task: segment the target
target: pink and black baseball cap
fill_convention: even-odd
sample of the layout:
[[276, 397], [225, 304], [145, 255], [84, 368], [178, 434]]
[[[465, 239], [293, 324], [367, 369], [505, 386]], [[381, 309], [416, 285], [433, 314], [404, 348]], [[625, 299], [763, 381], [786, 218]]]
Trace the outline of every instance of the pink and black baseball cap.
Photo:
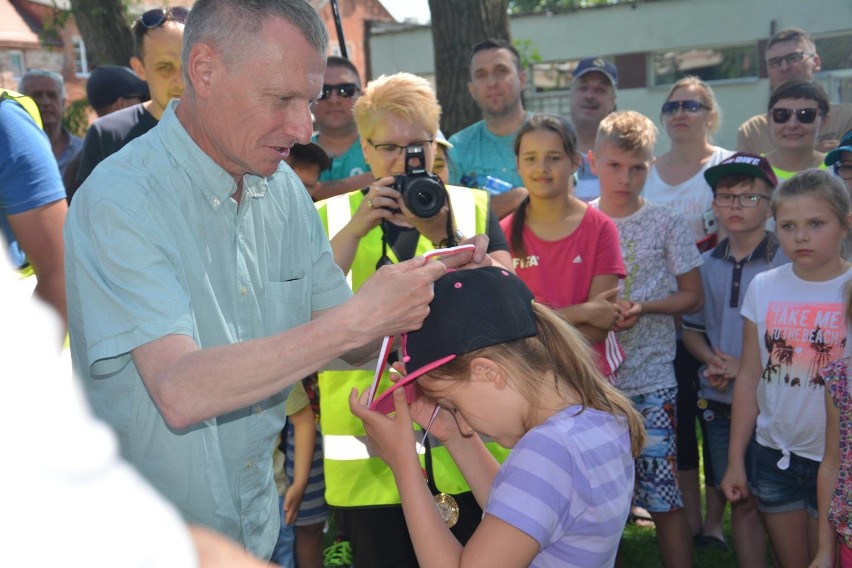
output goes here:
[[534, 296], [520, 279], [505, 269], [496, 267], [449, 271], [434, 284], [434, 298], [430, 305], [430, 311], [420, 329], [403, 335], [402, 340], [402, 356], [408, 373], [373, 402], [371, 409], [387, 413], [394, 412], [392, 393], [399, 388], [405, 388], [408, 402], [412, 402], [416, 396], [414, 380], [461, 355], [487, 347], [537, 335], [536, 320], [532, 304]]

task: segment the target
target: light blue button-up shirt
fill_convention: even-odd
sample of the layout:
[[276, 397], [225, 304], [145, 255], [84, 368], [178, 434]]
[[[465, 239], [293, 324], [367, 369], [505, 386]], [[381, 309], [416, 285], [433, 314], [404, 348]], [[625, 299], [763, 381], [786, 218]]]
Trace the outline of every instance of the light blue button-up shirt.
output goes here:
[[273, 444], [285, 421], [284, 403], [288, 389], [267, 400], [179, 431], [169, 428], [147, 392], [129, 353], [133, 348], [170, 334], [188, 335], [202, 348], [230, 344], [278, 333], [309, 321], [313, 312], [335, 306], [352, 295], [341, 272], [334, 263], [330, 245], [311, 200], [292, 171], [283, 163], [269, 179], [245, 175], [241, 204], [230, 197], [237, 189], [233, 179], [194, 143], [174, 113], [177, 102], [173, 101], [156, 127], [100, 164], [76, 195], [65, 226], [67, 286], [72, 354], [76, 371], [82, 378], [95, 413], [116, 428], [125, 457], [160, 491], [178, 507], [187, 521], [208, 525], [244, 543], [249, 551], [268, 559], [278, 535], [279, 517], [272, 467]]

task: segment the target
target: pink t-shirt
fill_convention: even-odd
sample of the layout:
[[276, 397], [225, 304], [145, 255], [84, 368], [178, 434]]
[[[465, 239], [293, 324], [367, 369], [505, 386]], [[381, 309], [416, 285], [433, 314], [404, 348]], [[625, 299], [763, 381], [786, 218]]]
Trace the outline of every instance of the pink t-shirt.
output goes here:
[[[621, 254], [618, 231], [613, 221], [597, 209], [588, 207], [578, 227], [570, 235], [554, 241], [540, 239], [526, 225], [522, 234], [527, 255], [520, 259], [512, 250], [513, 263], [516, 274], [532, 291], [537, 301], [552, 308], [560, 308], [587, 302], [593, 276], [614, 274], [623, 279], [626, 274]], [[501, 226], [511, 247], [511, 225], [514, 213], [501, 220]]]

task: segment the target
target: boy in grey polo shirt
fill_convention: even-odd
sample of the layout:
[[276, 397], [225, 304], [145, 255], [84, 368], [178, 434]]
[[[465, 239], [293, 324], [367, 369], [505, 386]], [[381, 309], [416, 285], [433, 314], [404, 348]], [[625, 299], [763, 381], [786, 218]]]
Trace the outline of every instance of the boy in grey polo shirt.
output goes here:
[[[743, 327], [739, 306], [751, 281], [757, 274], [788, 262], [774, 234], [765, 230], [765, 224], [770, 215], [769, 201], [777, 180], [766, 158], [749, 154], [739, 153], [706, 170], [705, 177], [714, 192], [713, 210], [727, 238], [703, 255], [704, 262], [700, 268], [705, 297], [703, 311], [683, 317], [683, 341], [689, 352], [704, 364], [699, 373], [700, 386], [698, 403], [706, 432], [712, 473], [717, 489], [726, 470], [731, 420], [732, 383], [738, 371]], [[747, 501], [732, 505], [732, 533], [739, 564], [743, 566], [765, 566], [765, 536], [752, 495]]]

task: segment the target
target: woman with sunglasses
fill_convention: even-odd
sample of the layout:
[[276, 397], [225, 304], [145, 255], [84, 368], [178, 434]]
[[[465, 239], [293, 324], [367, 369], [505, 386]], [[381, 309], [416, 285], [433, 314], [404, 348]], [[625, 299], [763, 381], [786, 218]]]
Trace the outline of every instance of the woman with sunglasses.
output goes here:
[[[656, 158], [642, 193], [648, 201], [672, 207], [685, 216], [696, 243], [702, 251], [714, 247], [717, 240], [717, 222], [712, 208], [713, 192], [703, 176], [705, 171], [734, 153], [712, 144], [712, 137], [719, 128], [720, 113], [712, 88], [696, 76], [687, 76], [676, 82], [671, 88], [661, 109], [661, 119], [671, 142], [670, 150]], [[686, 351], [678, 333], [675, 367], [678, 384], [677, 413], [677, 449], [679, 480], [690, 528], [698, 545], [723, 547], [722, 516], [725, 503], [724, 496], [716, 490], [709, 467], [704, 467], [708, 514], [703, 524], [701, 518], [698, 445], [695, 427], [697, 417], [697, 375], [700, 363]]]
[[812, 168], [827, 169], [823, 162], [824, 154], [816, 150], [819, 132], [828, 117], [829, 105], [827, 94], [820, 85], [811, 81], [795, 80], [780, 84], [773, 91], [770, 97], [768, 107], [768, 120], [770, 128], [770, 134], [774, 147], [766, 156], [779, 182], [789, 179], [797, 173]]

